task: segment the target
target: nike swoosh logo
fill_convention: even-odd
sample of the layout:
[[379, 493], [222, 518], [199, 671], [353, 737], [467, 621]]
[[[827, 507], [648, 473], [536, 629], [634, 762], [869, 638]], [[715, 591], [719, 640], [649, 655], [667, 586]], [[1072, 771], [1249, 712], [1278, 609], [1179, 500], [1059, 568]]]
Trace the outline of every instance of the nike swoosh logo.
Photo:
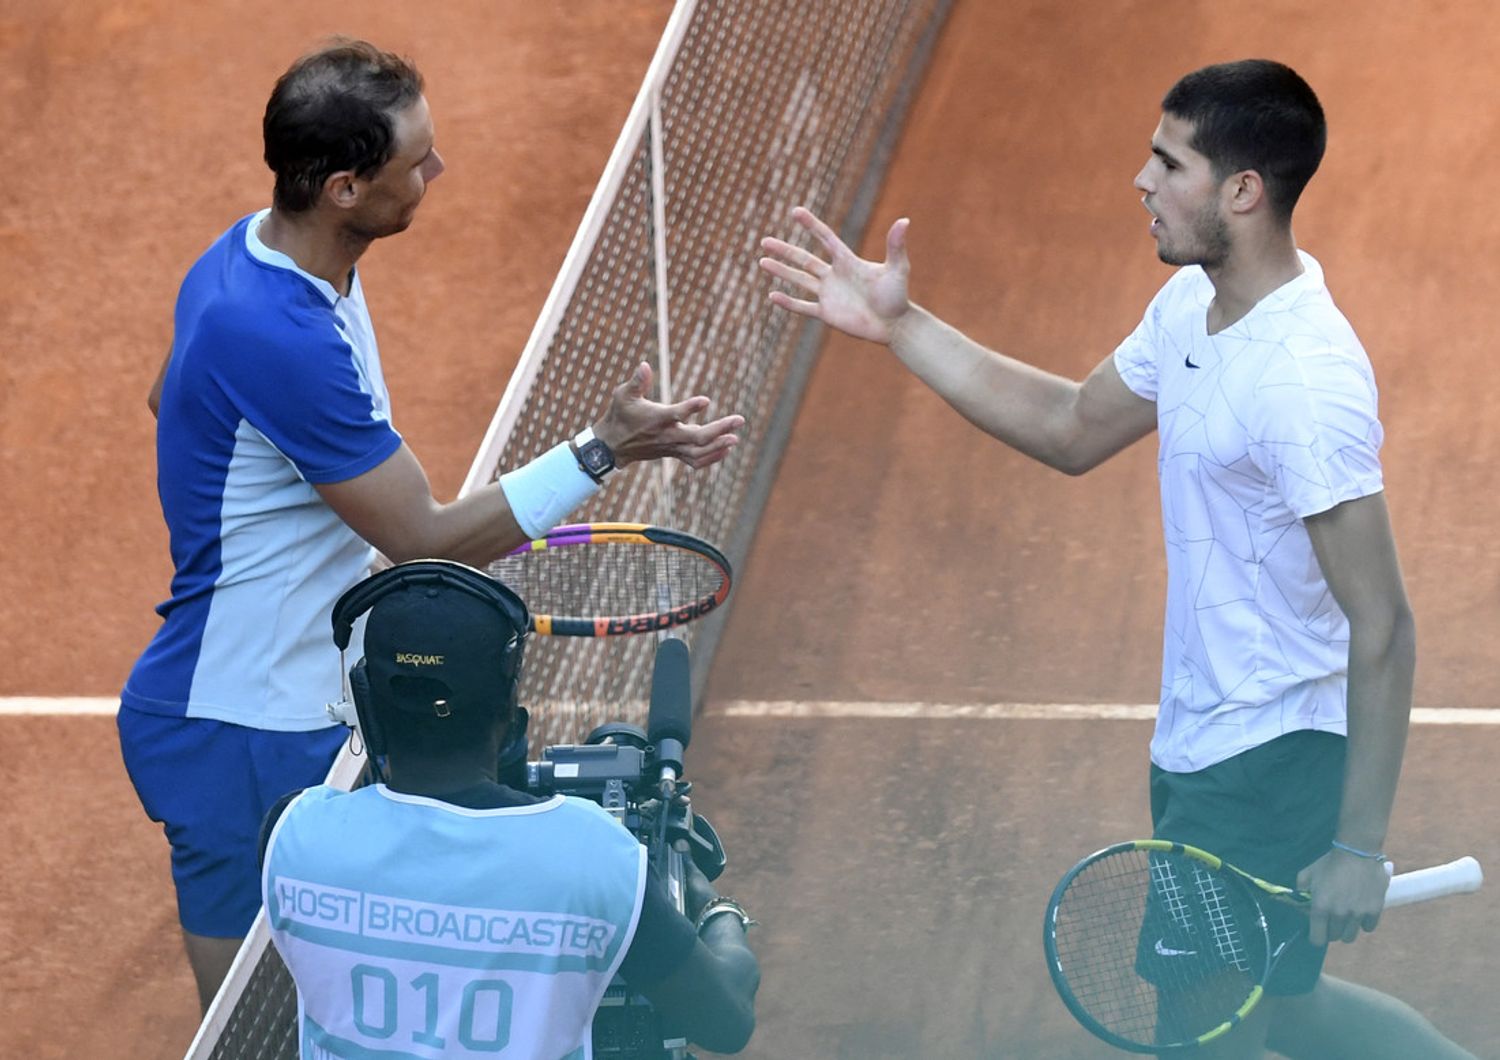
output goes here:
[[1167, 957], [1193, 956], [1197, 955], [1197, 950], [1184, 950], [1174, 949], [1166, 946], [1163, 939], [1157, 939], [1154, 945], [1155, 952], [1160, 956]]
[[1185, 358], [1185, 366], [1190, 369], [1197, 369], [1201, 366], [1191, 361], [1191, 356], [1189, 353]]

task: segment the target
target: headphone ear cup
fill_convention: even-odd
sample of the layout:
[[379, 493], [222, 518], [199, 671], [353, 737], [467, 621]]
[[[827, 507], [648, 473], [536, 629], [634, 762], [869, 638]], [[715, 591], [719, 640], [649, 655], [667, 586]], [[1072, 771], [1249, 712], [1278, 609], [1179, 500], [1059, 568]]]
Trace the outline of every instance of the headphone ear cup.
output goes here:
[[526, 638], [524, 633], [518, 640], [514, 649], [514, 655], [509, 667], [511, 671], [509, 678], [509, 699], [513, 718], [516, 711], [521, 710], [519, 696], [524, 668], [524, 653], [526, 646]]
[[522, 791], [527, 789], [527, 772], [529, 748], [528, 730], [529, 726], [529, 714], [525, 708], [517, 706], [513, 708], [505, 745], [500, 750], [497, 768], [497, 778], [501, 784]]
[[373, 757], [386, 754], [386, 742], [373, 705], [365, 659], [362, 658], [350, 671], [349, 681], [361, 735], [368, 753]]

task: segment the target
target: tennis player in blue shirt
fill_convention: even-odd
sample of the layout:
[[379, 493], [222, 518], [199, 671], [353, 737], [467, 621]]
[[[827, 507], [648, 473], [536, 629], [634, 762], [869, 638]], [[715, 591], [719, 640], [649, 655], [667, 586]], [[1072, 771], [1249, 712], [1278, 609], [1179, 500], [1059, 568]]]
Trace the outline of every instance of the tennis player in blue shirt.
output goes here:
[[435, 500], [421, 465], [393, 425], [380, 356], [356, 263], [373, 241], [407, 229], [429, 186], [444, 170], [419, 73], [409, 62], [363, 42], [340, 39], [294, 63], [276, 84], [264, 116], [265, 159], [276, 176], [271, 207], [237, 220], [189, 270], [175, 306], [173, 344], [148, 401], [157, 418], [158, 488], [175, 570], [160, 627], [125, 682], [119, 719], [123, 758], [147, 813], [166, 829], [187, 950], [205, 1010], [260, 906], [255, 842], [262, 817], [277, 797], [323, 779], [345, 735], [323, 712], [341, 687], [336, 658], [325, 649], [331, 606], [382, 554], [393, 562], [434, 556], [480, 565], [550, 528], [599, 489], [609, 472], [636, 460], [672, 457], [696, 468], [717, 463], [738, 443], [739, 415], [696, 423], [710, 403], [705, 395], [666, 405], [647, 399], [652, 373], [644, 363], [611, 395], [604, 415], [532, 462], [448, 504]]

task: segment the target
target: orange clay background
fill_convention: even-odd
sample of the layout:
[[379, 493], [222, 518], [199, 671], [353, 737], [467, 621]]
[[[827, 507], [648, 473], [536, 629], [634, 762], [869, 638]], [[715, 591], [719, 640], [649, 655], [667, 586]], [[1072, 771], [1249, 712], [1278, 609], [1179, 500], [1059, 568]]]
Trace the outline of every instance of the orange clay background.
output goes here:
[[[1148, 702], [1156, 696], [1163, 570], [1151, 441], [1081, 480], [1065, 479], [983, 439], [879, 349], [836, 338], [826, 343], [733, 605], [690, 756], [699, 805], [723, 832], [732, 863], [721, 886], [759, 913], [764, 982], [750, 1058], [1074, 1057], [1111, 1055], [1073, 1024], [1052, 992], [1041, 959], [1040, 918], [1053, 882], [1081, 853], [1146, 830], [1146, 722], [779, 720], [725, 714], [734, 701]], [[154, 490], [153, 425], [143, 400], [169, 341], [171, 304], [182, 272], [227, 224], [269, 200], [258, 127], [269, 86], [292, 58], [331, 31], [366, 36], [420, 63], [448, 167], [409, 233], [376, 246], [362, 263], [400, 426], [444, 498], [454, 495], [574, 232], [671, 9], [666, 0], [446, 0], [442, 3], [0, 0], [0, 696], [113, 695], [153, 630], [170, 571]], [[1295, 65], [1319, 91], [1331, 120], [1330, 154], [1299, 208], [1297, 231], [1368, 347], [1381, 382], [1388, 495], [1420, 632], [1418, 707], [1495, 707], [1497, 547], [1494, 459], [1500, 447], [1500, 383], [1492, 366], [1500, 320], [1500, 216], [1490, 194], [1500, 153], [1499, 9], [1483, 0], [1419, 3], [958, 0], [878, 202], [866, 249], [878, 254], [889, 221], [912, 216], [913, 296], [977, 338], [1058, 372], [1080, 377], [1131, 328], [1168, 271], [1156, 262], [1131, 179], [1143, 161], [1161, 94], [1181, 72], [1216, 60], [1265, 54]], [[165, 842], [135, 804], [108, 717], [0, 716], [0, 1056], [22, 1058], [177, 1057], [194, 1031], [197, 1005], [177, 935]], [[1330, 969], [1404, 996], [1477, 1054], [1500, 1056], [1495, 898], [1487, 894], [1389, 914], [1376, 935], [1333, 952]], [[1387, 849], [1408, 869], [1468, 852], [1500, 868], [1493, 726], [1415, 726]]]

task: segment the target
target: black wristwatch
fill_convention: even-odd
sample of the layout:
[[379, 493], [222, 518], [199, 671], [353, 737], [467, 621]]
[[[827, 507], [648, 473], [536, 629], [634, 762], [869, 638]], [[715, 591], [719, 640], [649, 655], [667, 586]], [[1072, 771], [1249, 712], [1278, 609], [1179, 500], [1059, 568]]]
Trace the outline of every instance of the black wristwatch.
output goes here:
[[602, 483], [605, 476], [616, 468], [615, 457], [608, 445], [596, 437], [591, 427], [587, 427], [570, 441], [569, 444], [580, 468], [597, 483]]

